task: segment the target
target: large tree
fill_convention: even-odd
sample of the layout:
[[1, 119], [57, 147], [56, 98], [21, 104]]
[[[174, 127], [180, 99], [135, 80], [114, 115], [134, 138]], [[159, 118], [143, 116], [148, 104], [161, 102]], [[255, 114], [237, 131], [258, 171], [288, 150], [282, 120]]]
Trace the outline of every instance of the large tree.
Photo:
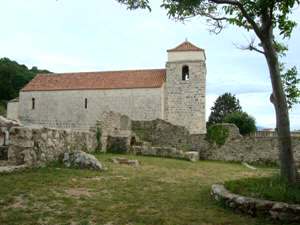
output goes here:
[[[263, 54], [266, 60], [272, 85], [272, 92], [271, 99], [275, 109], [280, 151], [281, 176], [286, 179], [291, 183], [297, 182], [297, 170], [295, 164], [292, 147], [290, 129], [290, 124], [287, 100], [284, 92], [283, 83], [281, 77], [280, 66], [278, 54], [285, 50], [279, 42], [278, 37], [289, 38], [296, 24], [289, 17], [294, 7], [300, 4], [300, 0], [162, 0], [162, 7], [166, 9], [170, 17], [181, 20], [196, 16], [201, 16], [206, 17], [211, 24], [214, 32], [219, 33], [224, 27], [224, 25], [229, 24], [244, 28], [248, 31], [254, 32], [259, 41], [257, 46], [252, 42], [246, 47], [250, 50]], [[116, 0], [124, 4], [127, 4], [130, 9], [142, 8], [146, 8], [150, 9], [149, 0]], [[279, 31], [276, 38], [275, 32]]]
[[242, 110], [241, 105], [240, 107], [239, 101], [235, 96], [230, 93], [224, 93], [224, 94], [218, 97], [214, 103], [213, 107], [211, 108], [211, 112], [207, 125], [209, 126], [216, 123], [222, 123], [224, 119], [227, 115], [232, 113], [235, 112], [241, 112]]

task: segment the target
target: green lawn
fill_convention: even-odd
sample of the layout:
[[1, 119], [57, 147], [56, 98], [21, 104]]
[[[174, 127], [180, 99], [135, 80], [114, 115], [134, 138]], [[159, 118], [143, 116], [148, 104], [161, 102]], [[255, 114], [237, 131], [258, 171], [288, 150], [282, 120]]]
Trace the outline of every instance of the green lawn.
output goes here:
[[226, 188], [232, 192], [238, 194], [251, 197], [264, 199], [269, 200], [289, 203], [294, 204], [300, 204], [300, 185], [299, 183], [291, 185], [289, 184], [278, 176], [273, 176], [269, 177], [264, 177], [244, 178], [240, 180], [227, 181], [225, 184]]
[[268, 225], [273, 223], [262, 219], [252, 218], [246, 215], [236, 214], [229, 209], [225, 209], [212, 200], [209, 194], [211, 184], [233, 179], [238, 179], [246, 177], [256, 177], [270, 175], [272, 169], [264, 168], [253, 171], [239, 164], [201, 161], [194, 163], [181, 160], [131, 156], [125, 157], [138, 159], [141, 163], [140, 167], [136, 168], [126, 165], [118, 165], [110, 163], [106, 160], [117, 155], [96, 155], [105, 165], [109, 169], [105, 172], [98, 172], [63, 168], [57, 165], [45, 168], [30, 170], [20, 173], [1, 175], [0, 180], [0, 224], [6, 225], [13, 224], [19, 225], [24, 224], [30, 224], [34, 225], [41, 224], [73, 224], [140, 225], [148, 224], [181, 225]]

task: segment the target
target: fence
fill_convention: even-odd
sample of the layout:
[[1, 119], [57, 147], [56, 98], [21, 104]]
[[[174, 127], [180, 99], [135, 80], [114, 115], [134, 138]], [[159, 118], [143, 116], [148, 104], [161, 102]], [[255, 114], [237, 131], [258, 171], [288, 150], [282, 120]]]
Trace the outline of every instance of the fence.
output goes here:
[[[276, 137], [278, 136], [276, 131], [257, 131], [254, 133], [250, 134], [251, 137]], [[291, 132], [291, 136], [294, 137], [300, 137], [300, 131], [293, 131], [295, 132]]]

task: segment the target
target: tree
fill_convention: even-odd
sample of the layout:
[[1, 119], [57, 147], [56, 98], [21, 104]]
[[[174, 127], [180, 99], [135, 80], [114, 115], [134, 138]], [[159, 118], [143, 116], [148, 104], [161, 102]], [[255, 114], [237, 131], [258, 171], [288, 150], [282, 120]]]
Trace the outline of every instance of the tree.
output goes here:
[[[293, 183], [297, 181], [297, 170], [295, 164], [291, 142], [290, 125], [288, 106], [284, 91], [283, 84], [280, 72], [280, 66], [278, 54], [287, 50], [281, 47], [278, 40], [275, 36], [274, 31], [279, 31], [278, 37], [289, 38], [291, 35], [296, 23], [289, 18], [292, 11], [295, 6], [299, 5], [300, 0], [162, 0], [162, 7], [166, 9], [169, 16], [175, 19], [182, 20], [192, 17], [199, 16], [206, 17], [209, 23], [212, 27], [211, 31], [218, 33], [224, 28], [224, 25], [229, 24], [243, 28], [254, 33], [260, 43], [256, 46], [253, 41], [245, 48], [264, 55], [267, 63], [272, 85], [272, 100], [276, 114], [276, 122], [277, 126], [280, 151], [280, 169], [282, 178], [287, 179], [288, 183]], [[129, 9], [144, 8], [150, 9], [149, 0], [116, 0], [119, 2], [127, 5]]]
[[221, 123], [228, 114], [235, 112], [240, 112], [242, 109], [239, 103], [239, 101], [235, 96], [230, 93], [224, 93], [223, 95], [219, 96], [215, 102], [213, 107], [211, 109], [211, 113], [209, 117], [208, 123], [207, 125], [209, 126], [216, 123]]
[[280, 67], [281, 73], [281, 77], [283, 82], [283, 86], [287, 100], [289, 110], [290, 109], [294, 106], [293, 105], [300, 103], [299, 99], [300, 97], [300, 91], [298, 87], [300, 83], [300, 79], [297, 77], [298, 73], [296, 68], [295, 66], [289, 69], [285, 72], [282, 72], [285, 70], [284, 65], [285, 64], [281, 64]]
[[0, 103], [6, 102], [18, 96], [18, 94], [21, 88], [22, 88], [39, 73], [49, 73], [49, 71], [45, 70], [40, 70], [36, 67], [32, 67], [32, 69], [28, 69], [25, 65], [21, 65], [16, 62], [11, 60], [7, 58], [1, 58], [0, 61]]
[[252, 133], [256, 131], [256, 126], [255, 119], [251, 116], [249, 115], [245, 112], [234, 112], [230, 114], [229, 114], [224, 118], [223, 122], [236, 124], [235, 125], [239, 128], [239, 130], [242, 135], [246, 135]]

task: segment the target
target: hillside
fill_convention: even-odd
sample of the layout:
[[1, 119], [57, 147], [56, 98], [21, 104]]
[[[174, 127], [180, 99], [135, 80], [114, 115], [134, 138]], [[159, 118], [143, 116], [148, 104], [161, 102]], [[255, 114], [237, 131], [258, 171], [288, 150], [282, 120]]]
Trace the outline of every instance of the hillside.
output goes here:
[[7, 101], [17, 97], [20, 90], [22, 88], [32, 79], [39, 73], [49, 73], [49, 70], [41, 70], [36, 67], [33, 67], [30, 69], [25, 65], [20, 64], [15, 61], [11, 60], [8, 58], [0, 58], [0, 115], [4, 115], [6, 114], [5, 110]]

